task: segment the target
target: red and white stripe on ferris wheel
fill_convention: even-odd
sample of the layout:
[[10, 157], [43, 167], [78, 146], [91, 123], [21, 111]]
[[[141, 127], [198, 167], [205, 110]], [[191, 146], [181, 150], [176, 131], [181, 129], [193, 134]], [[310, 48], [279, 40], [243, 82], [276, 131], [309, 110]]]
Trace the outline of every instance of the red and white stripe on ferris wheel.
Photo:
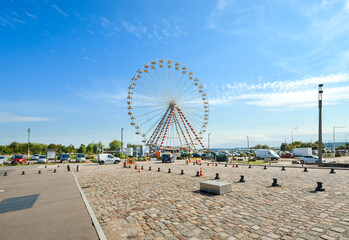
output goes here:
[[192, 144], [195, 150], [197, 150], [195, 145], [192, 139], [188, 129], [183, 119], [183, 117], [185, 117], [184, 115], [178, 107], [177, 109], [178, 113], [181, 119], [186, 130]]
[[172, 109], [170, 117], [168, 122], [164, 136], [162, 140], [161, 146], [160, 147], [160, 151], [162, 150], [163, 144], [166, 137], [167, 133], [169, 127], [174, 113], [175, 107], [172, 108], [174, 109]]

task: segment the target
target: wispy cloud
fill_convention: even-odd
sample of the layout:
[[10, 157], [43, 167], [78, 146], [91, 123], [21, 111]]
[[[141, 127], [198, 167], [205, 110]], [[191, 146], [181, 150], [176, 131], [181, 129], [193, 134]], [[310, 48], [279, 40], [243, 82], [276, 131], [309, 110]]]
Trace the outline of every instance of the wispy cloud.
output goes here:
[[323, 83], [325, 87], [324, 104], [336, 104], [345, 102], [349, 102], [349, 94], [347, 94], [349, 90], [349, 73], [340, 73], [338, 74], [334, 74], [316, 77], [309, 77], [298, 80], [266, 82], [260, 82], [256, 84], [250, 84], [246, 82], [225, 85], [220, 89], [216, 89], [215, 97], [210, 101], [211, 104], [216, 105], [220, 105], [232, 103], [240, 103], [248, 105], [253, 105], [267, 108], [270, 110], [278, 110], [279, 107], [290, 109], [295, 108], [301, 108], [315, 106], [317, 103], [317, 88], [319, 83]]
[[53, 120], [50, 118], [37, 117], [25, 116], [17, 115], [9, 113], [1, 112], [0, 113], [0, 122], [35, 122], [48, 121]]
[[33, 19], [37, 19], [38, 17], [35, 15], [31, 14], [28, 12], [26, 12], [26, 15]]
[[58, 6], [54, 5], [51, 6], [56, 10], [56, 11], [65, 16], [70, 16], [68, 14], [61, 10]]

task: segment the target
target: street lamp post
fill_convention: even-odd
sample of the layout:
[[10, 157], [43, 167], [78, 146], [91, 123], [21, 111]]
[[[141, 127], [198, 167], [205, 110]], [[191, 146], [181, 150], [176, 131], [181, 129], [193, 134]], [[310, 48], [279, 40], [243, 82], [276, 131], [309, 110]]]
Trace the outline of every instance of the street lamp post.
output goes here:
[[320, 167], [322, 164], [322, 98], [323, 88], [323, 84], [319, 84], [318, 87], [318, 102], [319, 114], [319, 118], [318, 141], [318, 166]]
[[292, 145], [293, 143], [293, 131], [297, 129], [298, 129], [298, 127], [294, 127], [291, 131], [292, 137]]
[[210, 137], [211, 133], [209, 133], [208, 136], [208, 150], [210, 150]]
[[333, 126], [333, 151], [334, 157], [333, 155], [333, 160], [335, 163], [335, 129], [338, 128], [344, 128], [346, 127], [338, 126]]
[[247, 136], [247, 143], [248, 151], [250, 149], [249, 144], [249, 136]]
[[27, 131], [28, 133], [28, 149], [27, 156], [28, 154], [28, 159], [29, 161], [30, 149], [29, 147], [30, 143], [30, 135], [31, 131], [29, 127]]
[[121, 128], [121, 151], [123, 155], [123, 132], [124, 128]]

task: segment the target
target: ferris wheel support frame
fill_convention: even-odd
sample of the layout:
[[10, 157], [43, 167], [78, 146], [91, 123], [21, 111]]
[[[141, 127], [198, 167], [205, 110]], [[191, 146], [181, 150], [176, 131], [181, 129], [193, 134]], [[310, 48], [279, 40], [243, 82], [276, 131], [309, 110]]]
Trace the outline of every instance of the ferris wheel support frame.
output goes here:
[[175, 110], [175, 106], [173, 106], [172, 109], [169, 120], [167, 125], [166, 130], [163, 137], [160, 148], [160, 152], [162, 150], [163, 144], [165, 140], [169, 126], [170, 126], [173, 115]]

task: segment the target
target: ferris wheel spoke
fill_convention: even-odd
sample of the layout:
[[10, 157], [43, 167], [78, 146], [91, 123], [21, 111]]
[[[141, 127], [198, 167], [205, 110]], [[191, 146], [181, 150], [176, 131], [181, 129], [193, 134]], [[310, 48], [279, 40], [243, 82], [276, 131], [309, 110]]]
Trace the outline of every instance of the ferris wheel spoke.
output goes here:
[[154, 86], [155, 89], [153, 90], [153, 94], [159, 92], [159, 93], [163, 98], [167, 96], [165, 89], [164, 90], [163, 85], [156, 75], [154, 76], [151, 72], [147, 77], [151, 85]]

